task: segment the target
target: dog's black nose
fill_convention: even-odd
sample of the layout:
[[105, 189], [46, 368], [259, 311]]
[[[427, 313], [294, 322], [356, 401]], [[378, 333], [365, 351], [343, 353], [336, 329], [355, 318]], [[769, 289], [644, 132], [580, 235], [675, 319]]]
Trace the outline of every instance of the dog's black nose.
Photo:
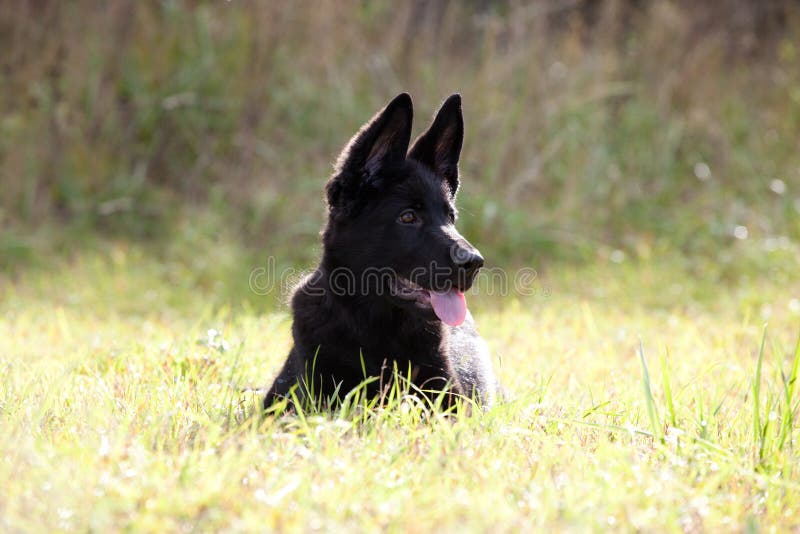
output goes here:
[[462, 255], [457, 259], [462, 260], [459, 262], [459, 266], [469, 273], [474, 273], [484, 265], [484, 258], [476, 251], [474, 252], [469, 252]]

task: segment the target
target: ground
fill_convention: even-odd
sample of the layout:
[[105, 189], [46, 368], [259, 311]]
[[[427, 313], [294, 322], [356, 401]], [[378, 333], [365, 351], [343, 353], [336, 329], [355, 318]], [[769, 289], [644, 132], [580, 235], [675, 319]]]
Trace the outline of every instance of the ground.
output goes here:
[[290, 346], [290, 318], [281, 303], [261, 306], [257, 297], [222, 299], [212, 266], [204, 268], [133, 245], [108, 243], [97, 250], [4, 275], [0, 289], [0, 530], [9, 531], [248, 531], [334, 529], [428, 531], [512, 531], [534, 527], [574, 530], [718, 531], [787, 530], [800, 527], [800, 492], [796, 379], [800, 284], [787, 278], [753, 275], [727, 279], [690, 268], [674, 258], [625, 259], [583, 266], [548, 266], [528, 283], [529, 295], [469, 295], [470, 306], [491, 349], [510, 401], [482, 415], [449, 417], [400, 401], [381, 408], [276, 419], [257, 416], [258, 390], [274, 377]]

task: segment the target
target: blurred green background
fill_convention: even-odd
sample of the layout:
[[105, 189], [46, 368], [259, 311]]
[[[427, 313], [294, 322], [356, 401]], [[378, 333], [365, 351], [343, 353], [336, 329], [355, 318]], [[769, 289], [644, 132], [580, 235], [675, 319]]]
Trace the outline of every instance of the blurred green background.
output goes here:
[[0, 269], [11, 276], [28, 269], [53, 269], [86, 251], [130, 250], [184, 266], [194, 285], [236, 296], [247, 296], [246, 273], [272, 255], [284, 266], [311, 266], [318, 254], [318, 231], [324, 217], [322, 186], [342, 145], [370, 115], [401, 90], [413, 94], [418, 133], [445, 96], [460, 91], [464, 100], [466, 139], [462, 159], [461, 228], [495, 267], [531, 265], [543, 271], [566, 266], [662, 263], [714, 283], [739, 283], [755, 276], [792, 279], [800, 259], [800, 2], [737, 0], [717, 2], [623, 0], [591, 1], [434, 0], [357, 2], [43, 1], [3, 2], [0, 18]]

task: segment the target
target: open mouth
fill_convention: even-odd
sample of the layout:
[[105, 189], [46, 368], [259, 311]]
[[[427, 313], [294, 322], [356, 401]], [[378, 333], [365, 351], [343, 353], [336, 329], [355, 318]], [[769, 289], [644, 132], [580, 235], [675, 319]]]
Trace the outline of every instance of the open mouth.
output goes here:
[[408, 279], [397, 275], [395, 279], [395, 284], [393, 295], [398, 298], [416, 303], [419, 308], [432, 309], [436, 316], [443, 322], [451, 326], [457, 326], [463, 323], [466, 317], [467, 309], [466, 300], [463, 292], [455, 288], [440, 292], [424, 288]]

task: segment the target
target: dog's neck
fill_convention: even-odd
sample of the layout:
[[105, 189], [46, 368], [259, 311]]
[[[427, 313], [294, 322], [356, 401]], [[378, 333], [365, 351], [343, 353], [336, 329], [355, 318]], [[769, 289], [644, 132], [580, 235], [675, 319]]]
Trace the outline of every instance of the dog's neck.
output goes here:
[[327, 297], [345, 306], [355, 319], [367, 324], [416, 322], [418, 319], [412, 314], [395, 306], [381, 291], [387, 291], [387, 288], [377, 286], [379, 278], [366, 276], [364, 270], [356, 270], [335, 260], [333, 255], [324, 252], [315, 276], [324, 290]]

